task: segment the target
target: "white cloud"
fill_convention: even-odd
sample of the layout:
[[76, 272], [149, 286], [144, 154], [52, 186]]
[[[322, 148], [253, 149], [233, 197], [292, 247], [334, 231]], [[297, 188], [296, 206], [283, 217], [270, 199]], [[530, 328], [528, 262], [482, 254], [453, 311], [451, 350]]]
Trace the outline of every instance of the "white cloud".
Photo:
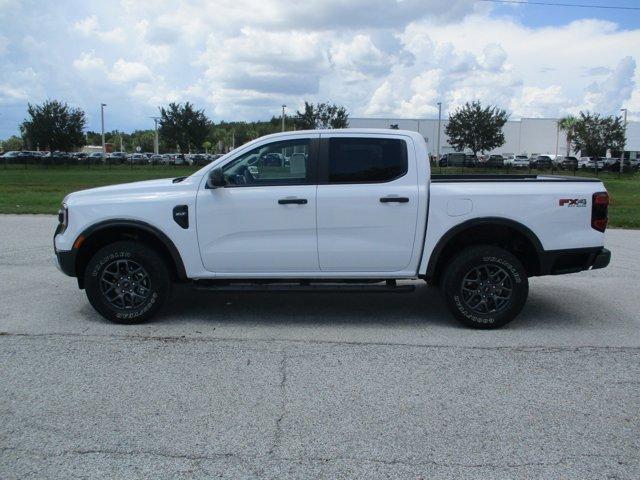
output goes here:
[[0, 105], [9, 105], [17, 101], [32, 101], [34, 98], [38, 99], [42, 97], [42, 90], [38, 74], [31, 68], [26, 68], [22, 70], [12, 71], [10, 77], [0, 81]]
[[114, 64], [107, 77], [114, 82], [122, 83], [138, 81], [139, 82], [150, 81], [153, 75], [150, 69], [145, 64], [138, 62], [128, 62], [121, 58], [114, 63]]
[[615, 69], [602, 81], [592, 83], [588, 88], [585, 98], [584, 108], [605, 114], [617, 114], [625, 102], [631, 98], [636, 82], [634, 81], [636, 66], [636, 62], [632, 57], [628, 56], [620, 60]]
[[106, 68], [105, 63], [103, 59], [95, 56], [94, 52], [83, 52], [78, 58], [74, 60], [72, 64], [74, 68], [80, 71], [88, 71], [99, 70], [104, 71]]
[[87, 37], [94, 37], [106, 43], [118, 43], [126, 41], [126, 31], [121, 27], [114, 27], [116, 28], [106, 30], [101, 28], [96, 15], [92, 15], [74, 23], [74, 29]]
[[514, 113], [516, 117], [550, 117], [569, 112], [570, 105], [560, 85], [552, 85], [544, 88], [533, 86], [527, 86], [523, 87], [520, 95], [516, 97], [511, 101], [510, 108]]
[[[23, 118], [19, 105], [53, 97], [86, 107], [92, 122], [97, 96], [109, 104], [111, 120], [121, 119], [120, 129], [147, 123], [151, 108], [172, 101], [192, 101], [216, 119], [264, 119], [278, 113], [282, 102], [295, 111], [305, 100], [333, 102], [346, 105], [352, 115], [419, 117], [437, 114], [436, 102], [442, 101], [445, 113], [468, 101], [478, 99], [504, 107], [514, 116], [553, 116], [586, 108], [612, 114], [624, 104], [631, 110], [640, 110], [640, 72], [634, 67], [640, 56], [640, 27], [622, 29], [612, 22], [587, 19], [561, 25], [533, 28], [524, 26], [516, 17], [494, 16], [491, 5], [471, 0], [329, 0], [292, 3], [288, 0], [164, 0], [153, 4], [140, 0], [121, 0], [117, 6], [106, 0], [94, 0], [80, 8], [52, 0], [37, 3], [17, 2], [0, 11], [3, 27], [0, 43], [3, 67], [0, 71], [0, 101], [15, 106], [15, 125]], [[2, 114], [0, 129], [9, 121], [9, 114]], [[526, 15], [528, 9], [520, 7], [513, 14]]]
[[81, 33], [86, 36], [87, 36], [95, 32], [98, 28], [98, 23], [97, 16], [92, 15], [80, 20], [76, 21], [74, 24], [74, 28]]

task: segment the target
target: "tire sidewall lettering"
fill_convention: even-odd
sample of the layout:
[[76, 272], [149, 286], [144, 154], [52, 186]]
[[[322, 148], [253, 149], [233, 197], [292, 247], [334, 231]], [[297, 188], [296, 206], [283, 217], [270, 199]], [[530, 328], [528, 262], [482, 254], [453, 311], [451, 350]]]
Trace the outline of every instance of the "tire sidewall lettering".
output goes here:
[[517, 269], [509, 262], [501, 258], [493, 256], [485, 256], [481, 258], [483, 262], [491, 263], [495, 263], [508, 269], [513, 278], [514, 278], [515, 282], [519, 284], [522, 283], [522, 279]]
[[126, 251], [119, 252], [115, 252], [108, 255], [102, 258], [96, 265], [90, 274], [94, 277], [97, 277], [100, 272], [105, 264], [113, 260], [125, 258], [130, 258], [132, 254]]
[[119, 312], [115, 315], [119, 319], [133, 319], [141, 316], [151, 309], [157, 300], [158, 296], [157, 292], [153, 292], [152, 296], [142, 309], [138, 310], [134, 312], [123, 313]]
[[479, 317], [466, 310], [460, 299], [459, 295], [454, 295], [453, 299], [457, 309], [467, 318], [472, 321], [484, 324], [491, 324], [495, 323], [495, 317], [490, 317], [482, 318], [484, 317]]

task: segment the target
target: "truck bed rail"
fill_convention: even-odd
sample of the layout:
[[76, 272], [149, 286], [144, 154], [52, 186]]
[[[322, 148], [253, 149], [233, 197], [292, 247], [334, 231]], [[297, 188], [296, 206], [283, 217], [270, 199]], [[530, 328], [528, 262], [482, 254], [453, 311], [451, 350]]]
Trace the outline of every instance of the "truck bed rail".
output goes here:
[[431, 181], [436, 183], [467, 182], [602, 182], [597, 178], [566, 176], [514, 174], [431, 174]]

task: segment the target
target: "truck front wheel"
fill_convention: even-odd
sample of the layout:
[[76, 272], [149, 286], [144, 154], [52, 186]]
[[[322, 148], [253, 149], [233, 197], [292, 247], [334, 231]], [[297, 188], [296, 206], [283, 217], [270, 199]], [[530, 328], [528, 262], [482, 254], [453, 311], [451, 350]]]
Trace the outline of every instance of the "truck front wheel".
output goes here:
[[448, 307], [455, 317], [467, 326], [484, 329], [495, 328], [503, 326], [515, 318], [522, 309], [528, 296], [528, 278], [525, 269], [516, 257], [504, 249], [488, 245], [467, 247], [453, 259], [446, 270], [442, 283], [442, 290]]
[[170, 293], [171, 283], [169, 273], [164, 261], [156, 251], [139, 242], [131, 241], [119, 241], [108, 245], [96, 252], [89, 262], [85, 271], [85, 288], [89, 302], [103, 317], [115, 323], [132, 324], [145, 322], [158, 311]]

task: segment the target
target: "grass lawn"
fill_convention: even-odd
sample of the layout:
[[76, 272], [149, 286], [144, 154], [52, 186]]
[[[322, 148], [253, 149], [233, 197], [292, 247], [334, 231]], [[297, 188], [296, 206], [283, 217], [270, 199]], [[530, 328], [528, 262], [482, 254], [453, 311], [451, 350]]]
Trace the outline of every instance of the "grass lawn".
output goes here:
[[[0, 166], [0, 213], [56, 213], [64, 196], [73, 191], [94, 187], [120, 183], [188, 175], [195, 171], [195, 167], [155, 166], [137, 166], [132, 169], [128, 166], [114, 166], [110, 169], [106, 166], [93, 167], [79, 166], [66, 167], [60, 166], [47, 168], [36, 166], [10, 166]], [[615, 227], [640, 228], [640, 174], [631, 175], [625, 174], [620, 180], [616, 174], [603, 173], [599, 175], [611, 196], [610, 215], [610, 225]], [[464, 173], [486, 173], [483, 171], [475, 172], [466, 168]], [[433, 173], [440, 173], [436, 167]], [[452, 169], [450, 173], [460, 173]]]
[[46, 168], [38, 166], [30, 166], [26, 169], [22, 166], [10, 165], [6, 167], [0, 165], [0, 213], [56, 213], [64, 196], [71, 192], [94, 187], [130, 182], [162, 178], [167, 178], [188, 175], [196, 171], [196, 167], [168, 166], [137, 166], [132, 169], [127, 166], [114, 166], [110, 169], [106, 166], [93, 167], [89, 169], [85, 166], [73, 166], [69, 167], [59, 166]]

